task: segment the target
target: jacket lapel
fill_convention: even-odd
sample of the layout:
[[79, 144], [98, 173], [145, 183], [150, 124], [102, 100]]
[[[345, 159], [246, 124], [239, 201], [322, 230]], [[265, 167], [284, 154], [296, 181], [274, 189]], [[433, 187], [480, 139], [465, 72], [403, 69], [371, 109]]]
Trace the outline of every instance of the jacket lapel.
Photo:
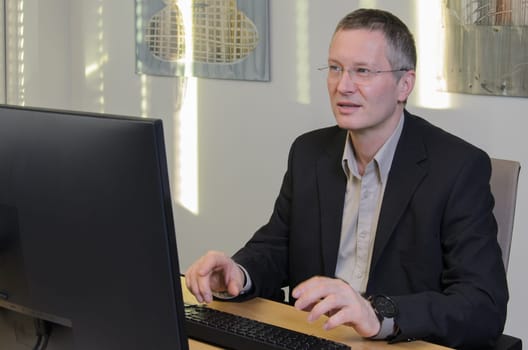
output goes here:
[[401, 136], [396, 149], [384, 195], [381, 209], [379, 217], [377, 231], [373, 251], [370, 272], [374, 271], [375, 267], [383, 252], [397, 224], [405, 210], [414, 192], [421, 181], [427, 173], [426, 154], [422, 135], [418, 130], [419, 126], [413, 116], [405, 112], [405, 121]]
[[347, 132], [341, 129], [332, 140], [329, 145], [326, 151], [319, 159], [316, 166], [318, 190], [320, 199], [321, 221], [320, 236], [323, 262], [323, 268], [325, 276], [334, 276], [338, 253], [345, 193], [346, 187], [346, 177], [343, 171], [341, 163]]

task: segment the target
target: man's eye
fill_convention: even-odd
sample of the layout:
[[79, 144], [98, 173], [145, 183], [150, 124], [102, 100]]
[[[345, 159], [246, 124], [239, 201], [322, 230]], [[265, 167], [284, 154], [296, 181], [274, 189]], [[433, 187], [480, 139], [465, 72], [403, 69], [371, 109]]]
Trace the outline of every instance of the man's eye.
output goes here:
[[339, 73], [343, 71], [343, 69], [339, 66], [334, 65], [330, 65], [329, 68], [330, 71], [332, 72]]
[[355, 71], [357, 75], [362, 76], [368, 76], [371, 72], [371, 70], [367, 68], [356, 68]]

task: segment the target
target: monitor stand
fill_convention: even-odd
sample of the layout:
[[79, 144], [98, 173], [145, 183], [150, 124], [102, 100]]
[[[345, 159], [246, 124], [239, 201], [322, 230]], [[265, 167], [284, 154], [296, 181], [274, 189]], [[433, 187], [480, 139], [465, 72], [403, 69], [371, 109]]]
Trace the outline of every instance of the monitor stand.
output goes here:
[[[2, 308], [0, 308], [0, 349], [21, 350], [33, 349], [38, 340], [35, 328], [35, 319], [26, 315]], [[46, 350], [70, 350], [74, 348], [73, 341], [73, 336], [71, 328], [52, 323], [50, 323], [51, 329], [51, 334]]]

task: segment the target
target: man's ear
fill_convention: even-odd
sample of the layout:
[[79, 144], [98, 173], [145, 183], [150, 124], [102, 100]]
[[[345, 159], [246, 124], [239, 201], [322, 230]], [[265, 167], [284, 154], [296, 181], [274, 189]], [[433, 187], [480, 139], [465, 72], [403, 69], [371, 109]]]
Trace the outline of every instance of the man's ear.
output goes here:
[[405, 71], [404, 73], [400, 79], [399, 79], [397, 88], [398, 90], [398, 101], [402, 102], [407, 101], [408, 96], [409, 96], [413, 89], [415, 84], [415, 70]]

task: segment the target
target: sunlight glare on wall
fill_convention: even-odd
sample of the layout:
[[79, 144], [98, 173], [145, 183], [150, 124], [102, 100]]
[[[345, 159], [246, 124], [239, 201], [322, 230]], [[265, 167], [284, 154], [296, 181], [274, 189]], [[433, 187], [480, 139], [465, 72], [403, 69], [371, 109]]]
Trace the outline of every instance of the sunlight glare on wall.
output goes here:
[[25, 60], [24, 49], [25, 51], [24, 42], [24, 1], [19, 1], [18, 16], [18, 31], [17, 35], [18, 39], [18, 51], [17, 49], [18, 57], [18, 81], [19, 93], [18, 95], [19, 99], [18, 103], [22, 106], [26, 105], [25, 96]]
[[[92, 50], [88, 49], [86, 52], [84, 74], [86, 81], [92, 80], [95, 87], [96, 95], [94, 99], [94, 109], [104, 114], [105, 108], [105, 100], [104, 96], [105, 90], [104, 77], [104, 68], [109, 59], [104, 47], [104, 22], [103, 18], [104, 12], [103, 0], [98, 0], [98, 5], [95, 13], [96, 17], [95, 22], [88, 22], [91, 23], [96, 23], [96, 34], [94, 37], [91, 33], [93, 29], [88, 27], [86, 30], [87, 33], [86, 38], [95, 38], [94, 49]], [[94, 57], [88, 57], [91, 53]]]
[[[377, 5], [377, 1], [375, 0], [360, 0], [359, 3], [359, 7], [362, 8], [375, 8]], [[428, 1], [430, 0], [426, 0]]]
[[149, 105], [148, 104], [149, 98], [148, 93], [149, 91], [147, 77], [144, 73], [143, 75], [140, 75], [140, 94], [141, 98], [140, 105], [140, 111], [141, 109], [140, 115], [145, 118], [148, 116], [148, 109]]
[[183, 93], [179, 94], [182, 98], [182, 103], [181, 108], [175, 117], [180, 122], [175, 124], [178, 128], [176, 135], [178, 143], [177, 150], [177, 185], [177, 199], [180, 204], [195, 215], [199, 215], [198, 164], [198, 146], [197, 123], [197, 95], [198, 85], [197, 78], [191, 77], [184, 78], [186, 83], [179, 86], [184, 89]]
[[[140, 78], [140, 117], [146, 118], [148, 115], [149, 103], [148, 105], [149, 97], [149, 88], [148, 84], [147, 75], [141, 73]], [[142, 1], [136, 1], [136, 28], [143, 28], [142, 18], [141, 14], [142, 10]], [[142, 31], [137, 29], [136, 34], [136, 42], [140, 43], [143, 39]], [[141, 71], [140, 66], [143, 62], [136, 61], [137, 66], [137, 71]]]
[[25, 42], [24, 38], [25, 24], [25, 19], [24, 14], [25, 8], [25, 4], [24, 0], [19, 0], [15, 2], [10, 1], [6, 2], [6, 6], [5, 11], [6, 15], [5, 19], [7, 23], [5, 28], [6, 32], [5, 38], [6, 42], [6, 66], [8, 70], [6, 73], [7, 85], [6, 97], [7, 103], [17, 105], [26, 106], [25, 64]]
[[186, 28], [185, 33], [185, 49], [184, 58], [183, 62], [185, 63], [185, 76], [188, 77], [192, 76], [193, 60], [194, 51], [193, 46], [193, 28], [194, 30], [193, 21], [193, 4], [194, 0], [180, 0], [178, 6], [181, 12], [183, 21], [183, 27]]
[[[184, 76], [172, 78], [174, 92], [171, 98], [173, 114], [170, 119], [164, 120], [164, 125], [172, 127], [172, 133], [166, 133], [174, 136], [166, 140], [167, 154], [173, 162], [169, 162], [170, 169], [172, 198], [176, 203], [195, 215], [199, 215], [198, 188], [198, 145], [197, 116], [197, 98], [198, 80], [193, 76], [193, 7], [197, 3], [193, 0], [178, 0], [178, 8], [181, 13], [184, 28], [191, 28], [186, 30], [184, 39], [185, 53], [179, 62], [184, 63]], [[151, 89], [158, 84], [158, 78], [140, 73], [140, 101], [141, 116], [148, 117], [156, 92]], [[141, 1], [136, 1], [136, 29], [136, 44], [142, 43], [145, 39], [143, 29]], [[143, 72], [141, 60], [136, 60], [136, 65], [137, 72]], [[161, 25], [171, 26], [173, 23], [169, 21], [160, 21]], [[162, 28], [167, 32], [171, 32], [171, 28]], [[171, 1], [167, 0], [167, 4]]]
[[105, 108], [104, 89], [105, 91], [104, 78], [104, 69], [103, 69], [105, 61], [104, 38], [103, 6], [102, 1], [104, 0], [99, 0], [98, 14], [97, 29], [98, 32], [97, 39], [98, 37], [97, 55], [99, 58], [99, 70], [98, 68], [99, 76], [99, 83], [98, 88], [99, 94], [99, 101], [100, 111], [104, 112]]
[[305, 0], [296, 0], [296, 43], [297, 47], [296, 52], [297, 90], [297, 102], [301, 104], [310, 104], [310, 71], [309, 48], [309, 2]]
[[437, 109], [446, 109], [451, 107], [450, 94], [441, 91], [445, 82], [442, 77], [441, 70], [443, 66], [444, 54], [444, 44], [445, 40], [443, 36], [442, 25], [442, 1], [438, 0], [432, 1], [417, 1], [416, 13], [416, 17], [418, 21], [418, 26], [415, 34], [417, 43], [418, 56], [417, 73], [417, 97], [416, 102], [418, 106], [426, 108]]
[[198, 165], [198, 152], [197, 109], [198, 103], [197, 99], [198, 83], [197, 78], [192, 76], [193, 64], [193, 0], [181, 0], [179, 4], [185, 28], [185, 47], [186, 47], [184, 60], [185, 64], [185, 76], [179, 79], [184, 79], [184, 83], [179, 86], [184, 89], [183, 93], [180, 93], [181, 101], [175, 101], [182, 106], [174, 118], [180, 122], [175, 124], [178, 128], [175, 133], [179, 144], [177, 147], [177, 167], [176, 171], [177, 185], [177, 199], [180, 204], [195, 215], [199, 214]]

